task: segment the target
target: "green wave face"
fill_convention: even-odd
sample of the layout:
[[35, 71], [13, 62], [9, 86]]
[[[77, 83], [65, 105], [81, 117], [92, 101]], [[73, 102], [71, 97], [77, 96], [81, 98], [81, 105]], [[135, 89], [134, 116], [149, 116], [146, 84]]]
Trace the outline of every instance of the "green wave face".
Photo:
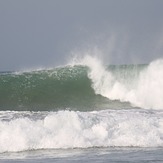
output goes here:
[[[52, 110], [66, 109], [79, 110], [85, 111], [109, 108], [127, 107], [130, 105], [127, 102], [123, 103], [117, 100], [110, 100], [100, 95], [97, 95], [92, 87], [92, 81], [88, 77], [89, 68], [84, 66], [75, 66], [73, 67], [67, 66], [65, 67], [48, 70], [35, 71], [19, 73], [0, 73], [0, 110], [29, 110], [33, 111]], [[123, 66], [119, 67], [115, 66], [109, 66], [108, 69], [113, 73], [121, 80], [128, 78], [134, 78], [130, 76], [133, 75], [133, 71], [136, 72], [133, 66], [129, 67]]]
[[87, 109], [91, 107], [95, 107], [96, 99], [97, 98], [97, 101], [103, 98], [102, 97], [96, 97], [93, 90], [91, 86], [91, 82], [87, 76], [87, 68], [78, 66], [79, 67], [71, 67], [57, 68], [52, 70], [36, 71], [23, 73], [19, 74], [9, 73], [0, 75], [0, 110], [54, 110], [70, 108], [76, 109], [75, 108]]

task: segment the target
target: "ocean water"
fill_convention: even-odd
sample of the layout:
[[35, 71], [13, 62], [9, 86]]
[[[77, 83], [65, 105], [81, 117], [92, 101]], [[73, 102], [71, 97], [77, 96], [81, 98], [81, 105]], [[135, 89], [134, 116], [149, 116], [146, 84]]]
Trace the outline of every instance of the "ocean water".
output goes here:
[[86, 56], [81, 60], [69, 65], [49, 69], [35, 70], [16, 72], [0, 72], [0, 162], [89, 162], [145, 162], [163, 162], [163, 59], [157, 60], [145, 65], [103, 65], [99, 59], [90, 56]]

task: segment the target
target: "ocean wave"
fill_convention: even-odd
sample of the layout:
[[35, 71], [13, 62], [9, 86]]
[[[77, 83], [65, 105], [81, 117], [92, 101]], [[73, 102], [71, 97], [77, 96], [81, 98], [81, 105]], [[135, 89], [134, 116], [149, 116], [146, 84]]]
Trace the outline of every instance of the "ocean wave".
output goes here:
[[85, 57], [75, 62], [75, 64], [51, 69], [34, 70], [20, 73], [16, 72], [9, 73], [9, 72], [0, 74], [0, 110], [18, 110], [25, 111], [29, 110], [34, 111], [51, 110], [55, 111], [68, 108], [72, 110], [86, 111], [97, 110], [123, 108], [129, 108], [138, 107], [148, 109], [154, 109], [158, 110], [163, 108], [163, 60], [156, 60], [147, 65], [116, 65], [104, 66], [101, 61], [97, 58], [89, 56], [85, 56]]

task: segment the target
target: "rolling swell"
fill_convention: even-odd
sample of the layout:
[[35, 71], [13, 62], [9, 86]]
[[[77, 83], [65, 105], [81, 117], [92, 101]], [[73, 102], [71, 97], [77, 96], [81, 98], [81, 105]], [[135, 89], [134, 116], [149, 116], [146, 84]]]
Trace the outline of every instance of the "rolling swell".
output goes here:
[[79, 110], [89, 110], [104, 106], [105, 103], [108, 103], [108, 99], [96, 94], [91, 86], [91, 80], [87, 76], [88, 68], [83, 66], [75, 66], [73, 67], [69, 66], [53, 69], [49, 70], [44, 70], [27, 72], [17, 73], [2, 73], [0, 76], [0, 110], [31, 110], [35, 111], [48, 110], [52, 110], [65, 109], [70, 108], [74, 110], [77, 108]]

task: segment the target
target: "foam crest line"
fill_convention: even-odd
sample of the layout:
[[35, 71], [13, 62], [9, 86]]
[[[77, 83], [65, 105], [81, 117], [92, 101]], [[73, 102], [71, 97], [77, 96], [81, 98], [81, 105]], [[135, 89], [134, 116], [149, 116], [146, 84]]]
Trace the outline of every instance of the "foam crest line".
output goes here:
[[[5, 152], [14, 152], [27, 150], [48, 149], [80, 148], [97, 147], [159, 147], [163, 147], [163, 112], [152, 112], [139, 110], [106, 110], [104, 111], [84, 112], [66, 111], [62, 111], [47, 113], [26, 113], [22, 112], [17, 113], [11, 112], [1, 112], [0, 129], [0, 153]], [[6, 119], [9, 115], [14, 117]], [[35, 118], [38, 116], [40, 118]]]

